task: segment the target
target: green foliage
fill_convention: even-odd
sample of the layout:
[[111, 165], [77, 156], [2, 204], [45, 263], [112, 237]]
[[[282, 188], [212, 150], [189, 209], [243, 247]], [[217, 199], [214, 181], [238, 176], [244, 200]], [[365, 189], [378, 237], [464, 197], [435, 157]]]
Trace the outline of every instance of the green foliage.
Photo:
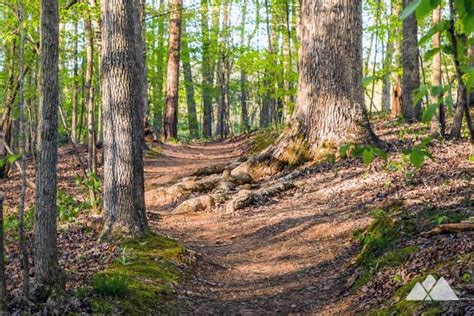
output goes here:
[[374, 214], [374, 220], [368, 228], [362, 232], [358, 231], [354, 232], [354, 237], [362, 243], [363, 247], [357, 258], [358, 262], [364, 265], [369, 264], [375, 256], [379, 254], [394, 240], [398, 233], [398, 229], [396, 221], [382, 210], [377, 210]]
[[360, 157], [365, 165], [369, 165], [372, 164], [376, 157], [379, 157], [385, 161], [389, 160], [386, 152], [379, 148], [371, 145], [344, 144], [339, 147], [339, 154], [341, 158], [356, 157]]
[[261, 152], [274, 143], [280, 134], [281, 131], [277, 129], [265, 129], [260, 131], [252, 138], [250, 148], [250, 153], [253, 154], [257, 154]]
[[[84, 188], [84, 193], [89, 195], [92, 191], [95, 195], [95, 196], [100, 197], [101, 195], [101, 188], [102, 190], [101, 183], [99, 178], [96, 173], [90, 172], [87, 174], [87, 178], [85, 178], [78, 176], [76, 178], [76, 185], [81, 186]], [[95, 209], [99, 208], [102, 203], [102, 199], [98, 199], [94, 200], [90, 200], [88, 203], [89, 203], [89, 208], [91, 208]]]
[[[158, 235], [150, 235], [149, 237], [124, 242], [119, 248], [119, 257], [108, 269], [96, 275], [94, 279], [99, 277], [100, 290], [94, 285], [97, 295], [93, 300], [93, 309], [95, 313], [147, 315], [159, 312], [162, 301], [162, 295], [168, 293], [172, 284], [180, 280], [180, 273], [175, 263], [183, 261], [183, 249], [177, 242]], [[117, 292], [123, 294], [118, 296]]]
[[409, 149], [404, 150], [404, 159], [409, 161], [414, 167], [418, 169], [422, 167], [426, 158], [434, 159], [432, 155], [428, 150], [428, 146], [432, 140], [431, 137], [427, 137], [422, 140], [420, 144]]
[[[19, 225], [18, 216], [15, 211], [15, 213], [8, 216], [4, 219], [4, 228], [5, 232], [13, 232], [17, 237], [18, 229]], [[30, 230], [33, 228], [34, 220], [34, 208], [30, 209], [24, 213], [23, 221], [24, 221], [25, 230]]]
[[21, 159], [21, 154], [17, 154], [13, 155], [9, 154], [4, 157], [0, 158], [0, 168], [2, 168], [7, 164], [11, 165], [13, 164], [20, 159]]
[[122, 276], [109, 276], [102, 274], [98, 274], [93, 277], [93, 287], [96, 293], [101, 296], [106, 297], [111, 297], [118, 298], [123, 297], [127, 294], [128, 290], [127, 280]]
[[57, 204], [59, 216], [59, 220], [63, 222], [73, 222], [77, 218], [81, 211], [91, 209], [88, 203], [81, 202], [77, 201], [74, 197], [68, 194], [64, 191], [59, 190], [57, 198]]

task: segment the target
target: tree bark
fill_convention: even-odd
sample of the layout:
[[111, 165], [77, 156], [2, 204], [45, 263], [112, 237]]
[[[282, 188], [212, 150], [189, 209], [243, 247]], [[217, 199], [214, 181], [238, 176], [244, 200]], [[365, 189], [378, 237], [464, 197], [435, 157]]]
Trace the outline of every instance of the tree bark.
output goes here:
[[[439, 104], [439, 108], [436, 115], [433, 116], [431, 123], [430, 129], [432, 135], [444, 135], [445, 131], [444, 117], [445, 115], [444, 107], [441, 96], [432, 96], [432, 103]], [[441, 52], [438, 52], [433, 58], [433, 62], [432, 87], [442, 87], [442, 67]], [[441, 7], [439, 7], [433, 11], [432, 22], [433, 20], [433, 25], [439, 25], [441, 18]], [[433, 35], [432, 42], [433, 49], [439, 49], [441, 46], [441, 35], [439, 32]]]
[[[199, 130], [197, 118], [196, 104], [195, 99], [194, 84], [191, 64], [190, 53], [188, 45], [188, 40], [184, 34], [182, 44], [182, 61], [184, 80], [185, 88], [186, 92], [188, 115], [188, 126], [190, 134], [190, 138], [195, 139], [199, 138]], [[186, 34], [185, 25], [183, 25], [183, 33]]]
[[181, 40], [182, 8], [182, 0], [171, 0], [171, 11], [169, 31], [168, 69], [167, 74], [166, 101], [166, 109], [164, 119], [164, 124], [163, 139], [167, 140], [178, 137], [178, 123], [179, 79], [179, 72]]
[[[153, 92], [157, 94], [153, 97], [154, 102], [154, 126], [158, 134], [161, 134], [162, 130], [163, 122], [164, 96], [163, 90], [165, 70], [165, 56], [166, 58], [165, 49], [165, 28], [164, 17], [160, 16], [158, 21], [157, 32], [158, 34], [156, 43], [158, 43], [156, 50], [156, 79], [154, 82], [154, 90]], [[159, 11], [160, 15], [164, 15], [165, 11], [165, 0], [160, 0], [159, 7]]]
[[[95, 118], [95, 113], [94, 90], [93, 84], [94, 68], [94, 34], [92, 26], [91, 17], [87, 16], [84, 22], [85, 37], [86, 45], [86, 67], [84, 83], [85, 97], [85, 101], [87, 110], [88, 142], [88, 172], [90, 175], [97, 174], [97, 147], [96, 143], [97, 139], [96, 135]], [[91, 188], [89, 191], [91, 205], [95, 205], [97, 199], [95, 191]]]
[[213, 80], [212, 76], [210, 56], [210, 50], [209, 17], [209, 11], [208, 0], [201, 0], [201, 11], [202, 53], [202, 82], [203, 116], [203, 138], [212, 138], [212, 90]]
[[[403, 34], [402, 57], [403, 70], [402, 93], [402, 113], [405, 119], [409, 122], [413, 122], [421, 118], [421, 101], [414, 104], [413, 99], [414, 93], [420, 86], [420, 75], [419, 52], [417, 35], [418, 33], [418, 29], [417, 20], [414, 13], [403, 21]], [[404, 7], [410, 4], [412, 0], [403, 0]]]
[[[247, 133], [250, 130], [248, 112], [248, 89], [246, 65], [241, 65], [240, 78], [240, 85], [241, 93], [240, 97], [241, 109], [241, 132]], [[241, 57], [244, 53], [246, 48], [245, 29], [247, 18], [247, 0], [244, 1], [242, 8], [241, 37]]]
[[458, 36], [455, 25], [455, 12], [453, 0], [449, 0], [450, 14], [450, 25], [448, 32], [451, 38], [451, 46], [456, 74], [456, 78], [458, 82], [458, 100], [453, 121], [453, 125], [451, 131], [451, 138], [461, 138], [461, 133], [463, 117], [464, 115], [466, 118], [466, 123], [470, 136], [471, 143], [474, 143], [474, 132], [468, 101], [468, 92], [463, 80], [464, 73], [462, 69], [460, 58], [458, 42]]
[[[0, 264], [0, 311], [5, 312], [7, 305], [7, 291], [5, 273], [5, 261], [1, 259]], [[3, 259], [5, 255], [4, 242], [4, 212], [3, 208], [4, 196], [0, 191], [0, 255]]]
[[280, 137], [276, 144], [260, 155], [258, 159], [266, 159], [269, 155], [275, 161], [286, 164], [293, 164], [310, 157], [318, 157], [321, 149], [330, 148], [336, 148], [343, 143], [366, 143], [377, 142], [377, 138], [372, 131], [364, 105], [364, 92], [362, 84], [362, 0], [302, 0], [301, 45], [299, 61], [299, 75], [297, 106], [289, 127]]
[[148, 229], [144, 200], [143, 149], [142, 144], [143, 138], [141, 81], [144, 74], [139, 72], [139, 55], [137, 51], [138, 40], [135, 27], [138, 15], [136, 11], [138, 7], [136, 2], [124, 0], [110, 0], [101, 2], [102, 26], [102, 98], [104, 114], [104, 180], [103, 187], [105, 224], [102, 234], [102, 239], [114, 239], [118, 237], [137, 237], [146, 236]]
[[78, 22], [76, 21], [74, 25], [74, 37], [73, 52], [74, 56], [73, 58], [74, 62], [73, 69], [73, 77], [72, 100], [72, 106], [71, 127], [71, 138], [73, 143], [77, 144], [78, 141], [77, 136], [77, 119], [78, 97], [78, 40]]
[[57, 140], [59, 95], [58, 72], [59, 48], [59, 17], [57, 0], [41, 0], [40, 39], [41, 43], [40, 64], [40, 104], [38, 133], [39, 137], [38, 144], [38, 155], [36, 175], [36, 199], [35, 203], [34, 248], [36, 299], [45, 300], [54, 288], [63, 288], [64, 284], [63, 276], [58, 263], [57, 230], [57, 208], [56, 204], [57, 190], [57, 173], [56, 169], [57, 159]]

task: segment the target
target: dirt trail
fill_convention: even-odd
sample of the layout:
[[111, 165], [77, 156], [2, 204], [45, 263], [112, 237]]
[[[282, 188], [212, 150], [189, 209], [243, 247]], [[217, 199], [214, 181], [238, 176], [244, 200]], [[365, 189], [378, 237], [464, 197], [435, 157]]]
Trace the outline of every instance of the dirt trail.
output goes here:
[[148, 193], [146, 197], [149, 209], [160, 214], [161, 220], [152, 222], [156, 229], [180, 240], [190, 249], [198, 253], [200, 259], [195, 271], [180, 291], [178, 299], [184, 311], [202, 314], [223, 313], [239, 314], [262, 313], [316, 312], [329, 311], [332, 305], [347, 288], [347, 279], [351, 276], [350, 265], [356, 252], [356, 247], [352, 239], [354, 229], [366, 225], [369, 220], [364, 202], [371, 199], [358, 191], [370, 182], [370, 186], [383, 183], [383, 179], [368, 178], [361, 180], [358, 176], [363, 171], [353, 167], [347, 173], [342, 170], [338, 173], [324, 166], [312, 175], [297, 181], [297, 188], [263, 206], [246, 209], [232, 216], [213, 212], [179, 215], [171, 213], [172, 208], [159, 208], [154, 204], [153, 187], [173, 182], [178, 178], [188, 175], [200, 167], [219, 162], [231, 161], [242, 155], [242, 140], [221, 144], [188, 146], [180, 145], [163, 147], [163, 156], [147, 162], [146, 168]]

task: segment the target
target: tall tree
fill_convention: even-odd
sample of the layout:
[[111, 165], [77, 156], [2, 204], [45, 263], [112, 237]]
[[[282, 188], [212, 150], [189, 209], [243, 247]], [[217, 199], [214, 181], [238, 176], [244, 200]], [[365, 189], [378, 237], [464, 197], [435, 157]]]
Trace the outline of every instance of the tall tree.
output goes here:
[[180, 59], [181, 37], [182, 11], [182, 0], [171, 0], [171, 10], [169, 30], [168, 70], [167, 73], [166, 101], [166, 107], [164, 119], [163, 136], [164, 140], [167, 140], [171, 138], [177, 138], [178, 134], [178, 117], [179, 95], [179, 69]]
[[165, 52], [166, 47], [165, 40], [165, 19], [164, 15], [165, 9], [165, 0], [160, 0], [159, 5], [159, 13], [156, 30], [158, 35], [152, 44], [156, 45], [156, 57], [155, 64], [156, 70], [155, 79], [153, 82], [154, 122], [154, 126], [158, 133], [162, 132], [163, 119], [164, 97], [163, 91], [166, 60], [165, 62], [166, 55]]
[[184, 81], [185, 86], [187, 103], [188, 115], [188, 126], [191, 138], [195, 139], [199, 138], [199, 128], [197, 119], [197, 115], [195, 97], [194, 85], [191, 62], [190, 49], [189, 51], [188, 38], [186, 32], [186, 27], [187, 26], [183, 25], [182, 55], [182, 62]]
[[202, 50], [202, 60], [201, 64], [202, 80], [202, 91], [203, 113], [203, 137], [208, 138], [212, 137], [212, 91], [213, 79], [211, 65], [211, 53], [209, 27], [209, 7], [208, 0], [201, 0], [201, 4], [200, 8], [201, 14]]
[[[445, 118], [444, 105], [442, 104], [442, 100], [441, 95], [437, 94], [432, 96], [432, 102], [439, 105], [438, 114], [433, 116], [431, 124], [431, 133], [434, 135], [444, 135], [445, 131]], [[440, 51], [434, 55], [433, 60], [433, 66], [432, 83], [433, 87], [441, 88], [442, 82], [442, 66], [441, 53]], [[432, 36], [432, 45], [434, 50], [438, 50], [441, 46], [441, 34], [442, 33], [438, 32]], [[434, 26], [438, 25], [441, 21], [441, 7], [437, 7], [433, 12], [432, 20]]]
[[143, 236], [148, 232], [148, 228], [144, 201], [143, 150], [142, 146], [143, 132], [143, 103], [141, 85], [143, 73], [140, 73], [136, 27], [138, 6], [136, 1], [120, 0], [106, 0], [101, 2], [102, 28], [102, 97], [104, 116], [104, 182], [103, 186], [105, 223], [101, 238], [112, 239], [118, 236], [132, 237]]
[[276, 144], [260, 155], [258, 159], [271, 159], [278, 164], [285, 163], [298, 163], [308, 155], [317, 156], [322, 148], [333, 148], [345, 143], [361, 142], [365, 143], [378, 141], [372, 131], [364, 105], [364, 91], [362, 85], [362, 0], [302, 0], [301, 45], [299, 61], [299, 78], [297, 102], [297, 106], [288, 128], [280, 137]]
[[63, 278], [58, 262], [57, 229], [57, 208], [56, 204], [57, 190], [57, 174], [56, 170], [57, 158], [57, 140], [59, 95], [58, 72], [59, 42], [59, 16], [57, 0], [42, 0], [40, 4], [40, 103], [38, 134], [39, 134], [36, 180], [35, 220], [34, 231], [35, 289], [35, 295], [37, 299], [44, 300], [48, 297], [52, 289], [63, 286]]
[[[250, 129], [249, 121], [248, 104], [249, 100], [248, 89], [248, 83], [246, 65], [242, 64], [241, 66], [240, 79], [240, 90], [241, 95], [240, 99], [241, 105], [241, 132], [248, 132]], [[244, 0], [242, 6], [241, 35], [241, 55], [244, 55], [245, 50], [247, 49], [246, 44], [246, 38], [245, 34], [247, 18], [247, 9], [248, 1]]]
[[[92, 26], [92, 20], [89, 12], [84, 22], [84, 26], [86, 47], [86, 66], [84, 80], [84, 95], [87, 112], [87, 118], [88, 164], [88, 172], [91, 174], [97, 174], [97, 148], [96, 143], [97, 139], [96, 134], [96, 125], [95, 110], [93, 78], [94, 74], [94, 32]], [[92, 187], [89, 191], [91, 203], [94, 204], [97, 199], [95, 190]]]
[[78, 69], [79, 65], [78, 60], [78, 41], [79, 43], [78, 34], [78, 21], [75, 21], [74, 25], [73, 54], [73, 80], [72, 103], [71, 127], [71, 139], [73, 143], [78, 143], [77, 130], [77, 126], [78, 96], [79, 98], [78, 89], [78, 76], [79, 74]]
[[[418, 30], [417, 20], [414, 12], [412, 14], [403, 21], [403, 34], [402, 57], [403, 70], [402, 89], [402, 112], [405, 119], [410, 122], [420, 119], [421, 113], [421, 100], [414, 104], [413, 99], [414, 93], [420, 86], [420, 69], [418, 39], [417, 40]], [[411, 0], [403, 0], [403, 4], [404, 8], [412, 2]]]

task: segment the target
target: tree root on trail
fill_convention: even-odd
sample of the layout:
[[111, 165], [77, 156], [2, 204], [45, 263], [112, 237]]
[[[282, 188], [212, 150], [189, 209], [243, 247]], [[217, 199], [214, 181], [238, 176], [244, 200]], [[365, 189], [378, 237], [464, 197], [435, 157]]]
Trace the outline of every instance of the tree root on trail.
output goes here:
[[463, 223], [448, 224], [444, 224], [437, 226], [433, 229], [430, 231], [421, 233], [421, 236], [425, 237], [429, 237], [441, 234], [450, 233], [456, 233], [463, 232], [474, 231], [474, 223], [469, 223], [461, 222]]

